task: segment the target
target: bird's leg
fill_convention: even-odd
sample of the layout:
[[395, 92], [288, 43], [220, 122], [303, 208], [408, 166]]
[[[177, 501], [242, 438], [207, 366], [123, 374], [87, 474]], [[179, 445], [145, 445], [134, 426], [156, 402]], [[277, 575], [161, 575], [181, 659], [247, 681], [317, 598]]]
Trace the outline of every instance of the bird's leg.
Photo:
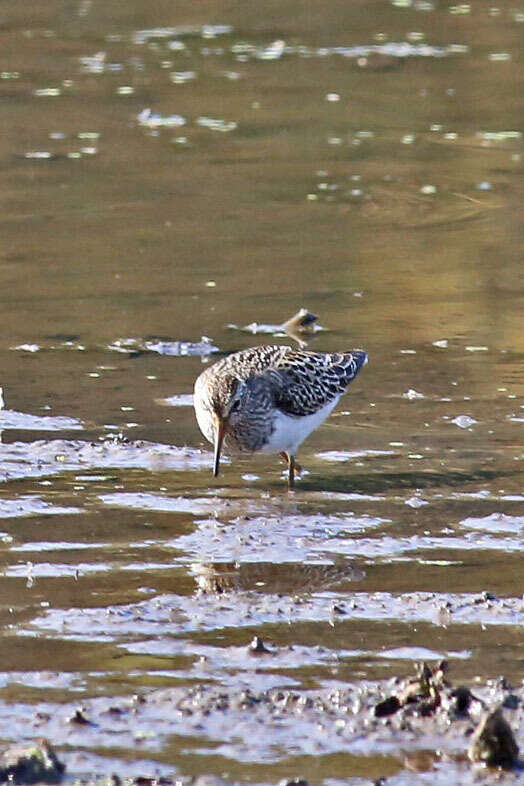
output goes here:
[[295, 459], [294, 455], [288, 455], [289, 469], [288, 482], [288, 486], [289, 490], [294, 489], [295, 469], [296, 465], [295, 464]]
[[[280, 455], [285, 461], [288, 466], [289, 464], [289, 457], [288, 453], [285, 452], [281, 452]], [[302, 467], [299, 463], [294, 460], [294, 466], [295, 470], [300, 474], [302, 471]], [[294, 455], [293, 458], [294, 459]]]
[[300, 472], [300, 467], [295, 463], [295, 459], [294, 455], [289, 454], [286, 452], [281, 452], [280, 454], [287, 464], [289, 472], [288, 477], [288, 486], [291, 491], [294, 487], [295, 469]]

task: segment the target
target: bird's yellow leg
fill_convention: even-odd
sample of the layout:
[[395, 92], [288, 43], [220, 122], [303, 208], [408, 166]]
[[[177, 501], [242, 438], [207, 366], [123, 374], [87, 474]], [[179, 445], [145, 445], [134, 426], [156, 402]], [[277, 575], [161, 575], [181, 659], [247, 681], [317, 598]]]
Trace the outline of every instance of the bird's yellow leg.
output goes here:
[[295, 456], [287, 453], [288, 452], [281, 452], [280, 455], [286, 462], [288, 466], [288, 486], [291, 491], [294, 488], [295, 470], [299, 472], [302, 471], [300, 467], [295, 461]]

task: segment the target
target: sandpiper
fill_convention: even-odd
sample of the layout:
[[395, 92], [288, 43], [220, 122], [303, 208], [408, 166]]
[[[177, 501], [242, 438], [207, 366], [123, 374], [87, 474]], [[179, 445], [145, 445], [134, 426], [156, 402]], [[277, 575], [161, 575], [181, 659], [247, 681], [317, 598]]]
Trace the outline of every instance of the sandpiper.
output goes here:
[[327, 418], [352, 380], [367, 361], [367, 353], [361, 349], [338, 353], [319, 353], [294, 349], [289, 346], [260, 346], [238, 352], [219, 360], [200, 374], [195, 383], [194, 404], [198, 424], [206, 439], [214, 445], [213, 475], [218, 476], [222, 444], [229, 450], [254, 453], [279, 454], [287, 461], [289, 488], [294, 488], [295, 456], [298, 448], [305, 438]]

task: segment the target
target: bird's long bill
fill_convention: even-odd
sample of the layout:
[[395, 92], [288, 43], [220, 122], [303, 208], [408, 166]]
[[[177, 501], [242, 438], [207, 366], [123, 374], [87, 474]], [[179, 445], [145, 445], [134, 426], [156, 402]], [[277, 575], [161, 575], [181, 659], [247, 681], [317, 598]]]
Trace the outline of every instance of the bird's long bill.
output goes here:
[[219, 465], [222, 445], [225, 433], [225, 427], [224, 422], [221, 418], [217, 418], [215, 430], [214, 449], [213, 475], [217, 477], [219, 473]]

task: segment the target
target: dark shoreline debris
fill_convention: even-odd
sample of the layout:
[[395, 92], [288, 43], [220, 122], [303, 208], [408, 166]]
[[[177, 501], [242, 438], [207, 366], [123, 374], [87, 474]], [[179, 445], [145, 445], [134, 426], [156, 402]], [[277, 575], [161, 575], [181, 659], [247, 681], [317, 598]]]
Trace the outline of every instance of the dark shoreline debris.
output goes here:
[[394, 713], [409, 704], [415, 705], [418, 712], [422, 715], [431, 715], [441, 704], [441, 690], [449, 685], [444, 677], [449, 667], [447, 661], [443, 659], [433, 671], [425, 662], [417, 666], [417, 677], [407, 682], [399, 693], [388, 697], [376, 705], [374, 711], [375, 717], [385, 717]]
[[510, 726], [502, 714], [502, 708], [498, 707], [494, 710], [484, 714], [476, 730], [470, 747], [468, 751], [468, 756], [472, 762], [479, 761], [491, 766], [500, 766], [504, 768], [509, 768], [515, 765], [518, 759], [519, 749]]
[[275, 653], [266, 646], [261, 638], [257, 635], [255, 635], [250, 644], [248, 649], [251, 655], [274, 655]]
[[[473, 738], [468, 750], [468, 756], [471, 762], [479, 762], [492, 766], [511, 768], [517, 763], [519, 751], [512, 729], [502, 713], [502, 707], [507, 705], [511, 709], [516, 709], [519, 703], [517, 695], [510, 694], [512, 701], [507, 703], [508, 696], [496, 709], [488, 709], [485, 702], [476, 696], [465, 686], [453, 687], [445, 677], [450, 667], [445, 659], [433, 670], [425, 663], [417, 665], [417, 679], [408, 680], [398, 693], [387, 697], [374, 706], [374, 716], [378, 718], [386, 718], [405, 708], [423, 717], [432, 716], [440, 707], [447, 712], [449, 720], [458, 719], [471, 719], [470, 710], [474, 707], [483, 714], [473, 732]], [[510, 690], [511, 686], [502, 678], [500, 688]]]
[[60, 782], [65, 771], [65, 766], [58, 758], [53, 749], [47, 740], [42, 739], [32, 744], [14, 746], [4, 751], [0, 759], [0, 782], [7, 782], [17, 784], [31, 784], [38, 783], [55, 784]]
[[[38, 713], [39, 730], [55, 743], [68, 745], [64, 757], [74, 778], [76, 744], [83, 751], [96, 751], [109, 734], [115, 742], [122, 735], [134, 734], [134, 728], [147, 728], [161, 749], [164, 739], [179, 735], [197, 734], [204, 739], [222, 739], [229, 745], [238, 743], [254, 757], [263, 757], [283, 740], [301, 755], [317, 755], [316, 730], [323, 729], [323, 753], [362, 757], [391, 756], [403, 763], [404, 771], [431, 771], [436, 761], [442, 778], [449, 769], [450, 783], [487, 784], [493, 782], [493, 767], [509, 769], [508, 778], [523, 771], [518, 755], [524, 729], [524, 686], [513, 687], [503, 678], [474, 686], [475, 694], [467, 687], [450, 683], [448, 664], [444, 660], [431, 667], [425, 662], [417, 666], [417, 676], [376, 682], [334, 683], [324, 687], [303, 690], [278, 686], [257, 689], [257, 677], [263, 674], [263, 663], [278, 658], [285, 647], [268, 647], [257, 634], [251, 643], [238, 650], [237, 657], [255, 656], [257, 664], [252, 670], [253, 686], [236, 682], [212, 685], [206, 682], [162, 688], [143, 695], [86, 699], [79, 708], [72, 704], [60, 719], [50, 714]], [[10, 748], [3, 756], [0, 782], [8, 778], [15, 783], [58, 783], [64, 766], [54, 759], [48, 742]], [[123, 763], [116, 777], [132, 786], [232, 786], [234, 782], [217, 775], [192, 776], [169, 772], [136, 775], [136, 761], [133, 774], [127, 774]], [[108, 774], [95, 770], [91, 776], [76, 778], [84, 786], [117, 786], [117, 780], [107, 781]], [[290, 772], [285, 782], [297, 786], [299, 773]], [[60, 730], [66, 731], [59, 743]]]

